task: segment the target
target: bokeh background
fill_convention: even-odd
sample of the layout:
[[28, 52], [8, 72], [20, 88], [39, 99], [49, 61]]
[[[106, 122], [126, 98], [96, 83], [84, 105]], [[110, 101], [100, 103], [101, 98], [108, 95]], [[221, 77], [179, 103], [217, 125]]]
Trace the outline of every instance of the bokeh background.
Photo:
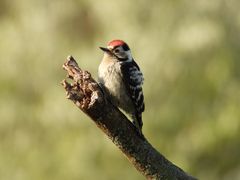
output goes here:
[[93, 123], [69, 101], [65, 97], [65, 93], [59, 82], [66, 76], [61, 67], [67, 55], [71, 54], [77, 59], [80, 67], [89, 70], [96, 78], [98, 65], [102, 57], [102, 53], [98, 48], [113, 39], [123, 39], [128, 43], [136, 60], [139, 64], [145, 76], [144, 88], [146, 103], [146, 110], [143, 116], [144, 120], [144, 133], [151, 143], [170, 160], [191, 174], [201, 179], [217, 180], [222, 179], [240, 179], [240, 65], [240, 0], [201, 0], [197, 1], [183, 0], [131, 0], [114, 1], [108, 0], [97, 1], [93, 0], [72, 0], [68, 1], [58, 0], [20, 0], [0, 0], [0, 145], [0, 179], [9, 180], [89, 180], [93, 179], [106, 180], [137, 180], [144, 179], [134, 168], [123, 155]]

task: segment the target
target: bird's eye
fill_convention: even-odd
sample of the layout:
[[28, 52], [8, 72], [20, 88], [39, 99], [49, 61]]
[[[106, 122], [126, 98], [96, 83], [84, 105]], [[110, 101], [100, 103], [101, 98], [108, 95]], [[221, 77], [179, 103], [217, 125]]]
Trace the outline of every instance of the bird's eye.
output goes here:
[[119, 53], [119, 49], [115, 49], [114, 51], [115, 53]]

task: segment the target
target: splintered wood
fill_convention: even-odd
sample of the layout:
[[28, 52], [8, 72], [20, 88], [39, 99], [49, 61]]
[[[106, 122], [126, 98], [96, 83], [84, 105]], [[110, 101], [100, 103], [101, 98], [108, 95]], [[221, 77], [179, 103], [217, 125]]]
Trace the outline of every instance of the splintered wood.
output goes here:
[[87, 109], [91, 105], [93, 104], [93, 101], [99, 98], [99, 87], [97, 82], [93, 79], [92, 80], [91, 74], [87, 71], [81, 70], [78, 65], [74, 58], [72, 56], [68, 56], [67, 60], [66, 61], [63, 65], [63, 69], [67, 71], [67, 78], [73, 80], [73, 83], [69, 83], [66, 79], [63, 80], [61, 84], [63, 85], [66, 91], [67, 97], [67, 98], [71, 100], [79, 107], [83, 110]]

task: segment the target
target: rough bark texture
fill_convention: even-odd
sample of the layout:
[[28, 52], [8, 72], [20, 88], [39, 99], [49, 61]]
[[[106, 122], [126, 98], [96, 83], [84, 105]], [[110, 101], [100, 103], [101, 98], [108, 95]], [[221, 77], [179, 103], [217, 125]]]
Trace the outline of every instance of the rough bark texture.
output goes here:
[[182, 180], [191, 180], [196, 179], [187, 174], [181, 169], [172, 163], [168, 160], [161, 154], [144, 138], [139, 136], [139, 135], [132, 123], [128, 120], [126, 116], [109, 102], [105, 96], [103, 92], [96, 81], [92, 78], [90, 73], [86, 71], [80, 69], [77, 64], [73, 57], [69, 56], [63, 66], [63, 67], [67, 72], [67, 77], [73, 80], [72, 85], [65, 80], [61, 81], [67, 93], [67, 98], [73, 101], [76, 105], [78, 107], [92, 119], [96, 124], [128, 158], [130, 162], [134, 165], [136, 169], [140, 172], [148, 179], [159, 179], [164, 180], [166, 179], [171, 180], [175, 179]]

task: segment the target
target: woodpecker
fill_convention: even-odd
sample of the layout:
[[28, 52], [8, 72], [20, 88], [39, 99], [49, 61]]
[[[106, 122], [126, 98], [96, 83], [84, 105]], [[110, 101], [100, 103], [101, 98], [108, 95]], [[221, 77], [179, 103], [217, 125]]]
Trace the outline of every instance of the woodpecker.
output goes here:
[[142, 114], [145, 108], [143, 92], [142, 87], [144, 79], [139, 67], [132, 57], [130, 49], [128, 45], [124, 41], [120, 40], [113, 40], [108, 43], [106, 48], [101, 46], [100, 49], [105, 53], [98, 69], [98, 77], [100, 85], [110, 98], [112, 104], [118, 107], [131, 116], [133, 123], [137, 129], [141, 136], [142, 134], [142, 125], [143, 127], [142, 118]]

